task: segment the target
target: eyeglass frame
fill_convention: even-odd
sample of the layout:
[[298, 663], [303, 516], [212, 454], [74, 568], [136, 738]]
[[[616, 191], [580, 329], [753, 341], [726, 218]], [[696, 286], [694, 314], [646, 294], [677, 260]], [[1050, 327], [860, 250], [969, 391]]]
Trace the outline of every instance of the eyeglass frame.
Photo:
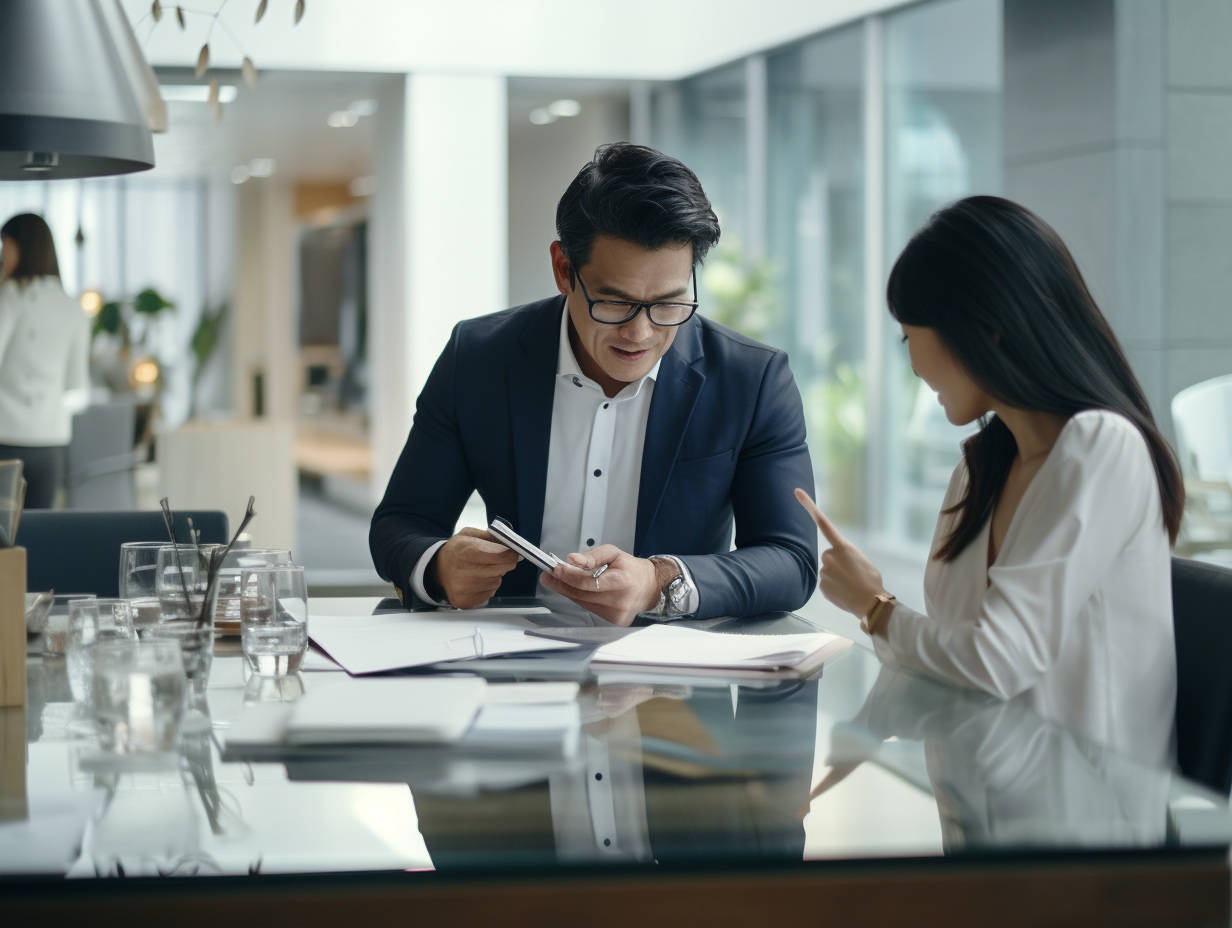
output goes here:
[[[596, 300], [591, 298], [579, 272], [575, 270], [572, 276], [580, 286], [583, 298], [588, 303], [588, 314], [593, 321], [605, 325], [624, 325], [634, 320], [642, 310], [646, 310], [648, 320], [654, 325], [662, 327], [675, 327], [685, 324], [694, 316], [700, 305], [697, 296], [696, 267], [691, 272], [694, 301], [672, 301], [668, 300], [650, 301], [637, 301], [602, 299]], [[689, 315], [679, 322], [669, 323], [658, 323], [650, 311], [655, 305], [684, 306], [692, 306]], [[630, 307], [629, 314], [620, 320], [611, 321], [596, 318], [593, 309], [596, 303], [611, 303]]]

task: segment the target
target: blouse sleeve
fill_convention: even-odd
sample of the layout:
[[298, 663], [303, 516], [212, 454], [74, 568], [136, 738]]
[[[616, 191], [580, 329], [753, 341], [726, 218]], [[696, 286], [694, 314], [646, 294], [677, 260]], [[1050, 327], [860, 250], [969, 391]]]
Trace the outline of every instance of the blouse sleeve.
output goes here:
[[1097, 411], [1080, 413], [1068, 423], [1058, 443], [1024, 495], [995, 565], [988, 573], [988, 584], [975, 620], [937, 621], [901, 605], [895, 607], [888, 627], [889, 641], [874, 637], [878, 656], [959, 685], [966, 685], [1007, 699], [1031, 687], [1045, 674], [1061, 652], [1067, 632], [1116, 559], [1148, 518], [1162, 523], [1154, 467], [1144, 439], [1133, 424], [1116, 414]]

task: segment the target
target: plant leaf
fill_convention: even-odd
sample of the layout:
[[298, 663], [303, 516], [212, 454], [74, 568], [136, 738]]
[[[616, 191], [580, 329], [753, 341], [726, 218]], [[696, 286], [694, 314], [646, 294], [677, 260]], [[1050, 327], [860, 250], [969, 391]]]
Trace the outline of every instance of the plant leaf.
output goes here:
[[186, 30], [186, 21], [183, 8], [182, 6], [177, 5], [176, 12], [177, 22], [181, 30]]
[[255, 89], [258, 79], [258, 72], [251, 58], [246, 55], [243, 59], [241, 67], [243, 78], [247, 86], [251, 89]]
[[150, 12], [153, 19], [156, 23], [161, 21], [163, 9], [160, 0], [153, 0]]
[[195, 76], [198, 80], [205, 74], [209, 67], [210, 55], [208, 42], [201, 47], [196, 64], [195, 72]]
[[303, 17], [305, 10], [305, 0], [296, 0], [296, 3], [294, 17], [294, 24], [298, 24]]
[[254, 23], [259, 23], [265, 15], [267, 8], [268, 0], [261, 0], [258, 4], [255, 16]]

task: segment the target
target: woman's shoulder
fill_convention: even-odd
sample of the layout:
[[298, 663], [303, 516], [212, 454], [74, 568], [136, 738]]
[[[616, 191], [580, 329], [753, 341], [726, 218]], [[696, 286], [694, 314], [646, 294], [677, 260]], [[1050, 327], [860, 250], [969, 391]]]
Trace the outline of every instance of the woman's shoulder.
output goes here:
[[1115, 455], [1140, 453], [1149, 454], [1146, 441], [1136, 424], [1120, 413], [1106, 409], [1087, 409], [1072, 415], [1066, 423], [1057, 439], [1057, 446], [1066, 456]]

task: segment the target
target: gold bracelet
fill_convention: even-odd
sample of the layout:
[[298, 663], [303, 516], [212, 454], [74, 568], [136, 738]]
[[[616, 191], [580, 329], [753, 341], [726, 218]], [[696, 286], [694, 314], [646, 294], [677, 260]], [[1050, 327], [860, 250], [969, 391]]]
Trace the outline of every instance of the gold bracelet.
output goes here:
[[[865, 616], [861, 624], [861, 629], [871, 636], [883, 633], [897, 599], [891, 594], [882, 592], [877, 594], [873, 605]], [[882, 636], [888, 638], [887, 634]]]

